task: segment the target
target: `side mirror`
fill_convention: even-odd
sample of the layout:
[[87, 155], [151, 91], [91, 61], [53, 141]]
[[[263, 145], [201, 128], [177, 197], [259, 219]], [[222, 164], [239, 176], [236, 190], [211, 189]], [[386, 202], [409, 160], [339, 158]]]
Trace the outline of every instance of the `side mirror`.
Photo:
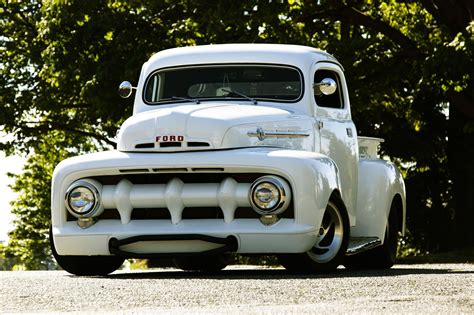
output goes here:
[[332, 95], [337, 89], [337, 85], [335, 80], [331, 78], [324, 78], [320, 83], [316, 83], [313, 85], [314, 91], [315, 94], [319, 96], [320, 95]]
[[136, 87], [133, 87], [131, 83], [127, 81], [123, 81], [119, 86], [118, 93], [119, 91], [119, 96], [123, 98], [127, 98], [130, 97], [133, 91], [133, 89], [136, 89]]

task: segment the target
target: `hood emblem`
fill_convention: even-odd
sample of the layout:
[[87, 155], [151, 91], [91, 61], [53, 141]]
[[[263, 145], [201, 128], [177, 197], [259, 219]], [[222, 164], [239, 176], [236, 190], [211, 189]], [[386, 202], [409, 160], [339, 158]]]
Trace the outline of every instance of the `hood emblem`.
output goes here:
[[156, 136], [155, 142], [183, 142], [184, 140], [184, 136], [180, 135], [164, 135], [162, 136]]
[[292, 131], [272, 131], [264, 130], [263, 128], [259, 127], [254, 131], [250, 131], [246, 134], [250, 137], [256, 137], [261, 141], [265, 140], [267, 138], [293, 138], [306, 137], [310, 136], [310, 134], [306, 132]]

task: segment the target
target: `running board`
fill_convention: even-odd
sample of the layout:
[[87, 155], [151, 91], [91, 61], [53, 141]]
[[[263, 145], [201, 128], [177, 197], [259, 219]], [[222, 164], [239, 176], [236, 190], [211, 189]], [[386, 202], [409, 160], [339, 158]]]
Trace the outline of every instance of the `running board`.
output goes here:
[[381, 240], [377, 237], [352, 237], [349, 241], [348, 250], [347, 248], [346, 256], [349, 256], [357, 254], [367, 250], [372, 249], [382, 244]]

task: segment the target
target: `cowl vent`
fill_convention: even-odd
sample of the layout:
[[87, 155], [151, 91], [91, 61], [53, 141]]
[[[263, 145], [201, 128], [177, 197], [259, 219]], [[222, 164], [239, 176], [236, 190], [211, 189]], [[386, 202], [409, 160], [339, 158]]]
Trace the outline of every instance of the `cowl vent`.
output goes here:
[[[206, 142], [184, 142], [186, 143], [178, 142], [160, 142], [159, 145], [160, 148], [179, 148], [183, 147], [194, 148], [205, 148], [210, 147], [210, 143]], [[135, 147], [137, 149], [151, 149], [155, 148], [155, 143], [149, 142], [151, 143], [144, 143], [136, 144]]]
[[161, 147], [180, 147], [182, 146], [181, 142], [162, 142], [158, 145]]
[[135, 148], [139, 149], [142, 148], [154, 148], [154, 143], [143, 143], [135, 145]]

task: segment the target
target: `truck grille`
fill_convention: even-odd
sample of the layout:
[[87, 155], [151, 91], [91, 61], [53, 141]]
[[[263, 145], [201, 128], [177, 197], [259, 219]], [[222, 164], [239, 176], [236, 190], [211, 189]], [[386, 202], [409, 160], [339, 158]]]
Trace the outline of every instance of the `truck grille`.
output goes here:
[[[182, 173], [172, 173], [159, 169], [161, 173], [130, 174], [124, 171], [122, 175], [91, 177], [103, 184], [101, 197], [105, 210], [98, 218], [99, 220], [108, 219], [121, 220], [122, 224], [126, 224], [132, 220], [171, 220], [172, 224], [177, 224], [183, 220], [208, 219], [219, 219], [229, 223], [235, 219], [248, 218], [255, 219], [261, 217], [251, 209], [248, 197], [248, 191], [253, 181], [266, 174], [250, 173], [223, 173], [224, 169], [219, 168], [213, 169], [214, 173], [201, 173], [199, 169], [189, 169], [184, 168]], [[294, 210], [292, 204], [280, 217], [286, 218], [294, 218]]]
[[[188, 207], [183, 209], [182, 218], [183, 220], [204, 219], [223, 219], [223, 215], [222, 210], [218, 207], [208, 207], [192, 208]], [[171, 216], [169, 210], [166, 208], [138, 208], [132, 210], [131, 221], [136, 220], [171, 220]], [[249, 207], [240, 207], [235, 210], [234, 219], [242, 219], [244, 218], [257, 219], [261, 216], [258, 214]], [[110, 219], [120, 220], [120, 215], [117, 209], [105, 209], [103, 213], [98, 218], [99, 220]], [[293, 218], [291, 209], [287, 209], [287, 211], [281, 215], [286, 218]], [[75, 218], [70, 215], [70, 221], [75, 220]]]

